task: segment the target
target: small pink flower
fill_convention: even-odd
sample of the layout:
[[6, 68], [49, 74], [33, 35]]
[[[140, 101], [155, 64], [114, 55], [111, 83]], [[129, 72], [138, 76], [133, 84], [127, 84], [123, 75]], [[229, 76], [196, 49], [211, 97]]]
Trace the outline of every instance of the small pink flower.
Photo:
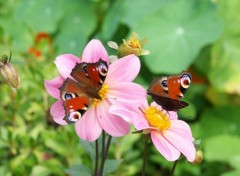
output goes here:
[[[130, 106], [134, 106], [141, 103], [146, 98], [146, 91], [139, 85], [132, 82], [139, 72], [140, 68], [140, 60], [134, 55], [130, 55], [120, 59], [109, 65], [107, 76], [99, 94], [101, 94], [102, 100], [94, 101], [82, 117], [75, 124], [76, 133], [78, 134], [80, 138], [91, 142], [96, 140], [100, 135], [103, 129], [111, 136], [117, 137], [125, 135], [129, 133], [129, 124], [120, 116], [109, 113], [110, 105], [117, 104], [127, 104]], [[68, 124], [63, 120], [65, 113], [62, 100], [60, 98], [60, 92], [58, 88], [62, 85], [63, 81], [68, 77], [72, 78], [70, 74], [75, 65], [82, 62], [91, 63], [99, 61], [100, 58], [108, 63], [109, 63], [109, 58], [107, 53], [101, 42], [98, 40], [91, 40], [83, 51], [82, 60], [75, 56], [70, 54], [64, 54], [57, 57], [55, 63], [61, 75], [49, 81], [45, 80], [44, 84], [49, 94], [59, 100], [51, 106], [50, 112], [55, 122], [62, 125]]]
[[186, 156], [187, 160], [191, 162], [195, 159], [196, 151], [193, 143], [193, 139], [190, 127], [186, 122], [177, 119], [178, 117], [176, 112], [171, 111], [167, 112], [154, 102], [149, 106], [147, 102], [138, 109], [132, 109], [125, 106], [117, 106], [113, 105], [110, 110], [111, 113], [120, 115], [126, 118], [129, 117], [129, 121], [132, 121], [136, 129], [145, 133], [150, 133], [152, 141], [158, 151], [169, 161], [174, 161], [179, 158], [181, 153]]

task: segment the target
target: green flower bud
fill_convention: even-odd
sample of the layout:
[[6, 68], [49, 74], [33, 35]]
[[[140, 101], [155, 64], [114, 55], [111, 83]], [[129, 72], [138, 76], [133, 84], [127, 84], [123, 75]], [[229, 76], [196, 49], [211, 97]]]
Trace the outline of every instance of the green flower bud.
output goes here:
[[4, 82], [13, 88], [18, 88], [20, 80], [19, 77], [18, 73], [15, 68], [11, 63], [4, 63], [0, 62], [0, 75], [3, 81]]
[[118, 57], [120, 58], [131, 54], [135, 54], [136, 56], [147, 55], [151, 53], [147, 50], [144, 50], [143, 48], [147, 41], [147, 39], [146, 38], [141, 40], [139, 40], [139, 38], [137, 34], [135, 33], [133, 33], [131, 37], [127, 40], [123, 39], [123, 43], [119, 46], [114, 42], [111, 41], [107, 43], [111, 48], [116, 49], [118, 52]]
[[194, 161], [193, 160], [192, 164], [197, 165], [201, 164], [203, 160], [203, 154], [202, 150], [198, 150], [196, 153], [196, 155]]

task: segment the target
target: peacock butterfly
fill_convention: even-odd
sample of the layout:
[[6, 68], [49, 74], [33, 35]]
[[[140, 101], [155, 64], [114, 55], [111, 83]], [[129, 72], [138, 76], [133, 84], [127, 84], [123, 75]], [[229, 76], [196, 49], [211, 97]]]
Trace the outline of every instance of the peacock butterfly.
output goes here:
[[72, 78], [68, 78], [64, 81], [62, 86], [59, 88], [60, 92], [61, 99], [62, 99], [65, 111], [65, 115], [64, 120], [68, 123], [73, 123], [80, 119], [86, 111], [91, 104], [94, 98], [101, 99], [98, 93], [102, 86], [107, 75], [108, 67], [107, 63], [102, 60], [97, 61], [99, 62], [93, 63], [77, 63], [72, 70], [71, 74]]
[[189, 105], [187, 103], [179, 100], [183, 97], [187, 90], [190, 85], [191, 81], [192, 78], [190, 73], [186, 72], [183, 71], [182, 73], [178, 75], [166, 76], [154, 79], [150, 85], [149, 89], [148, 90], [148, 94], [152, 96], [153, 100], [158, 104], [162, 106], [162, 108], [168, 111], [176, 111]]

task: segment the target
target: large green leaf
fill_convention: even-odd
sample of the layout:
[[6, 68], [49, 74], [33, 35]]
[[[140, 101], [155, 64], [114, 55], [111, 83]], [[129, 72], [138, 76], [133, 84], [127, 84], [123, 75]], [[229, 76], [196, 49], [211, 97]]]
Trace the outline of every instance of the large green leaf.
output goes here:
[[146, 47], [150, 48], [151, 53], [145, 61], [149, 68], [155, 73], [164, 72], [170, 73], [179, 72], [188, 68], [191, 63], [192, 63], [202, 47], [216, 40], [220, 33], [222, 26], [218, 18], [215, 13], [215, 6], [207, 1], [200, 1], [194, 0], [190, 1], [186, 0], [172, 0], [155, 13], [146, 18], [134, 28], [132, 30], [136, 31], [142, 36], [146, 36], [149, 42]]
[[232, 38], [227, 38], [221, 39], [218, 43], [214, 45], [212, 52], [213, 55], [211, 65], [211, 69], [209, 73], [209, 78], [211, 82], [215, 89], [226, 92], [231, 93], [236, 93], [240, 95], [239, 83], [240, 81], [240, 49], [239, 51], [240, 43], [240, 38], [230, 37]]
[[113, 5], [109, 10], [103, 23], [102, 32], [103, 36], [106, 40], [110, 40], [115, 31], [117, 30], [119, 23], [123, 23], [128, 25], [131, 26], [136, 26], [141, 20], [154, 12], [159, 9], [159, 7], [166, 1], [164, 0], [153, 0], [149, 3], [148, 3], [144, 0], [116, 0]]
[[22, 52], [26, 53], [33, 42], [33, 38], [28, 29], [24, 24], [14, 19], [10, 16], [6, 16], [8, 17], [0, 17], [0, 26], [3, 30], [4, 34], [4, 38], [8, 40], [5, 41], [9, 42], [10, 47], [7, 49], [11, 48], [11, 49], [13, 52], [14, 55], [15, 51]]
[[20, 4], [18, 9], [16, 9], [15, 17], [20, 21], [24, 22], [33, 29], [34, 32], [43, 32], [52, 33], [56, 31], [57, 29], [57, 25], [64, 14], [63, 13], [63, 0], [52, 1], [46, 0], [36, 1], [38, 0], [25, 0]]
[[219, 15], [223, 20], [225, 25], [224, 32], [221, 38], [218, 42], [214, 44], [212, 51], [211, 66], [209, 74], [209, 78], [214, 88], [220, 91], [230, 93], [236, 93], [240, 95], [239, 83], [240, 81], [240, 50], [239, 52], [240, 44], [240, 26], [238, 25], [240, 21], [238, 14], [240, 6], [240, 1], [236, 0], [229, 1], [219, 1]]
[[65, 53], [72, 53], [76, 55], [80, 56], [83, 49], [87, 41], [90, 34], [92, 33], [96, 26], [96, 17], [94, 14], [92, 4], [91, 2], [83, 0], [73, 0], [70, 2], [66, 0], [64, 9], [65, 13], [62, 23], [60, 26], [60, 30], [57, 36], [54, 44], [55, 44], [58, 50], [58, 54]]
[[240, 140], [239, 136], [233, 136], [225, 134], [221, 134], [223, 135], [218, 135], [211, 138], [210, 138], [203, 143], [205, 143], [205, 147], [204, 154], [206, 160], [213, 161], [219, 161], [228, 162], [233, 166], [237, 168], [239, 168], [240, 164], [240, 159], [239, 161], [240, 155], [240, 148], [237, 146], [240, 146]]
[[220, 134], [227, 134], [225, 133], [236, 135], [240, 135], [240, 130], [237, 125], [238, 124], [240, 123], [240, 119], [239, 117], [240, 111], [239, 107], [223, 106], [225, 107], [211, 108], [210, 108], [207, 110], [202, 114], [200, 124], [201, 124], [202, 138], [204, 139]]

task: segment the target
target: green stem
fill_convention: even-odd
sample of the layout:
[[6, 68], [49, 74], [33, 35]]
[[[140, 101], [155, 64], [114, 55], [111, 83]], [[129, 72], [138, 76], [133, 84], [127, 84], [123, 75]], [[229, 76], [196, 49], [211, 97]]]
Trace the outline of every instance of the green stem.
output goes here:
[[104, 137], [104, 144], [101, 144], [104, 146], [103, 149], [104, 147], [102, 154], [102, 160], [98, 175], [98, 176], [102, 176], [103, 175], [104, 165], [107, 157], [111, 142], [112, 136], [109, 135], [108, 138], [107, 144], [105, 149], [105, 139]]
[[145, 176], [145, 171], [147, 158], [147, 154], [148, 142], [148, 138], [145, 139], [144, 148], [143, 162], [142, 169], [142, 176]]
[[173, 176], [174, 172], [178, 162], [178, 161], [177, 159], [174, 163], [174, 164], [171, 171], [170, 176]]
[[95, 156], [95, 163], [94, 176], [97, 176], [98, 164], [98, 140], [96, 140], [95, 143], [95, 151], [96, 149], [95, 153], [96, 151]]

